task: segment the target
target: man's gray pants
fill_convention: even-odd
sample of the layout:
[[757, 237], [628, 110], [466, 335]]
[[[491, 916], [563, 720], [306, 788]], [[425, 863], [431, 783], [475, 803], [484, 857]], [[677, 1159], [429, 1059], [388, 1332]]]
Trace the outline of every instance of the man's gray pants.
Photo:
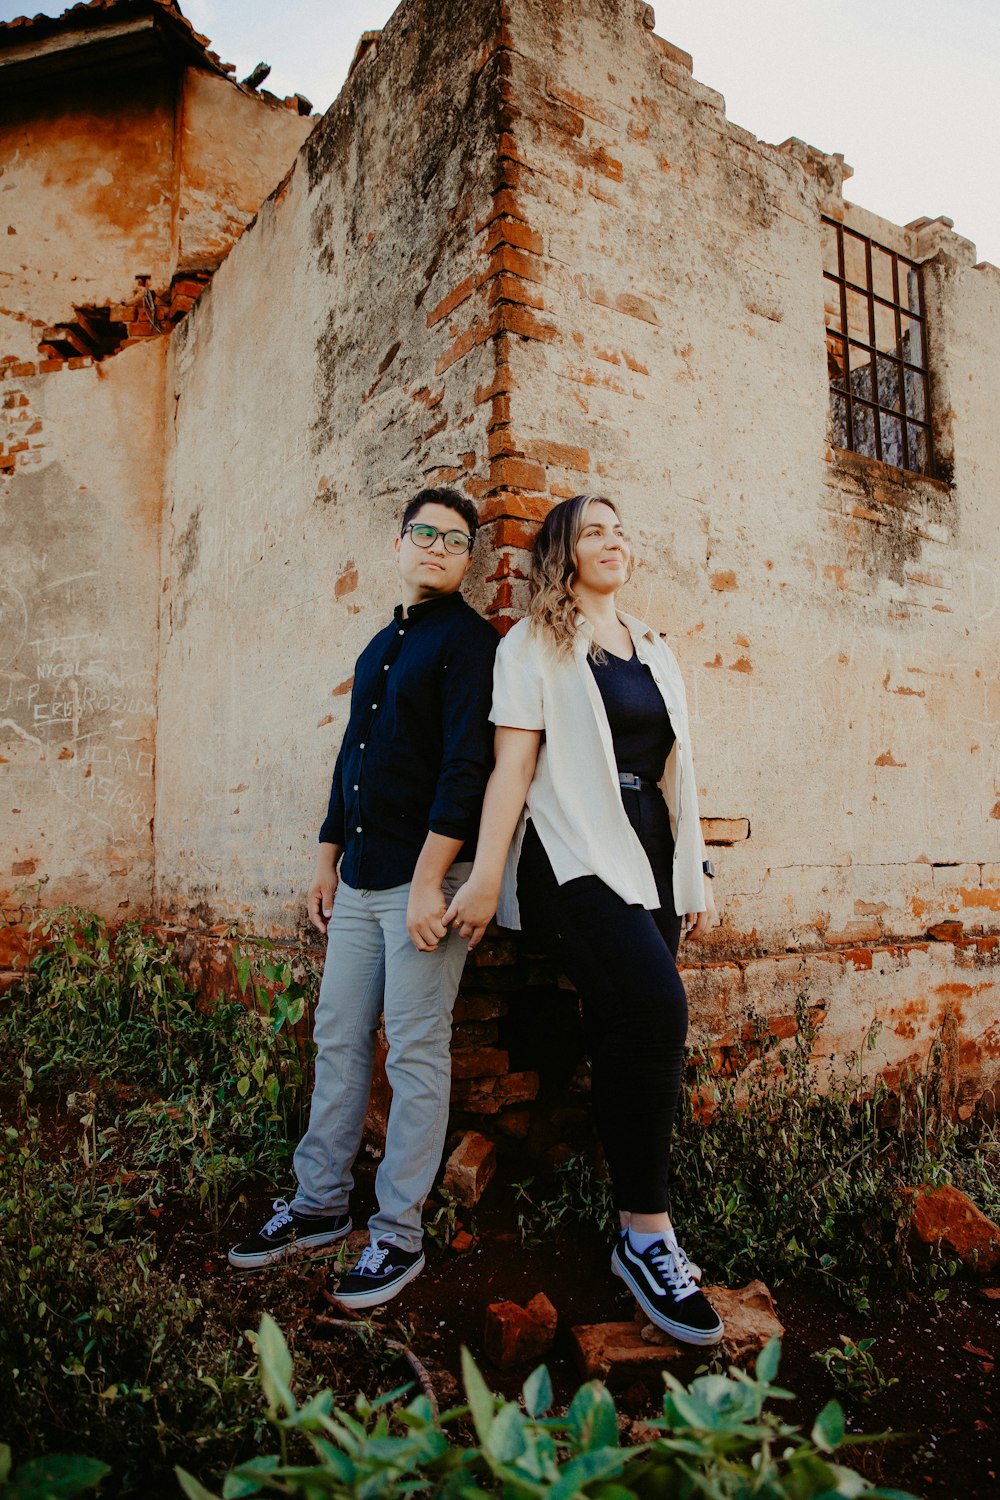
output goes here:
[[[418, 952], [405, 927], [410, 884], [379, 891], [355, 889], [340, 881], [328, 930], [327, 954], [314, 1023], [317, 1050], [309, 1126], [293, 1157], [298, 1189], [290, 1207], [305, 1215], [346, 1213], [369, 1100], [379, 1016], [383, 1013], [388, 1046], [386, 1070], [392, 1093], [383, 1159], [376, 1175], [377, 1212], [368, 1224], [373, 1239], [390, 1239], [407, 1251], [420, 1250], [422, 1209], [440, 1162], [449, 1118], [452, 1012], [468, 949], [468, 942], [451, 929], [434, 952]], [[469, 863], [452, 865], [442, 885], [447, 903], [472, 870]]]

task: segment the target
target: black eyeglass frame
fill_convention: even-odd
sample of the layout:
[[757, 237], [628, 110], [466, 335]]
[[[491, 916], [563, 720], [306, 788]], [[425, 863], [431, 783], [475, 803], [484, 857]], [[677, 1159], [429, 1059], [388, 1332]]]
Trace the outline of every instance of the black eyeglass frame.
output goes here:
[[[444, 531], [427, 523], [409, 522], [402, 528], [401, 537], [409, 533], [413, 544], [424, 550], [429, 550], [438, 537], [443, 537], [446, 555], [457, 556], [471, 552], [475, 538], [469, 533], [456, 528]], [[461, 538], [462, 546], [457, 549], [449, 546], [449, 538]], [[418, 528], [428, 539], [418, 541], [416, 533]]]

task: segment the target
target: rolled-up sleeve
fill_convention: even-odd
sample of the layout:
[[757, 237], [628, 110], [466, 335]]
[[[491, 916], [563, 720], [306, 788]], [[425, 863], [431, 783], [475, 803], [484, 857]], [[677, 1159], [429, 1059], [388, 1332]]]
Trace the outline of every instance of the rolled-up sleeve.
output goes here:
[[490, 717], [495, 726], [540, 731], [545, 729], [542, 675], [538, 661], [538, 647], [526, 628], [518, 625], [501, 643], [497, 652], [493, 675], [493, 696]]
[[444, 664], [441, 675], [442, 761], [427, 825], [430, 832], [465, 841], [476, 835], [485, 788], [493, 763], [489, 715], [497, 638], [492, 629], [477, 619], [474, 630], [463, 637]]

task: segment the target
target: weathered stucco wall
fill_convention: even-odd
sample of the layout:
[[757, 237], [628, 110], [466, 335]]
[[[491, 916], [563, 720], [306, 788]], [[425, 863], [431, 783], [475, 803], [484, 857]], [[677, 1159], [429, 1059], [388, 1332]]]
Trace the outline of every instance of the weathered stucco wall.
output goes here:
[[[224, 78], [171, 64], [9, 92], [0, 106], [0, 860], [0, 896], [45, 876], [47, 902], [75, 901], [114, 919], [151, 913], [160, 584], [160, 531], [165, 433], [166, 324], [149, 319], [141, 275], [152, 290], [169, 286], [179, 266], [213, 269], [289, 164], [314, 122], [244, 93]], [[58, 359], [38, 347], [49, 326], [76, 320], [79, 306], [105, 308], [112, 320], [128, 315], [130, 344], [98, 362], [81, 353]], [[171, 317], [182, 316], [200, 290], [199, 282], [175, 282]]]
[[[150, 546], [132, 560], [129, 516], [151, 515], [161, 433], [167, 445], [159, 597], [153, 914], [197, 934], [237, 921], [290, 938], [305, 931], [302, 895], [348, 705], [353, 661], [397, 597], [390, 541], [402, 503], [424, 481], [458, 482], [479, 502], [484, 525], [470, 595], [503, 626], [518, 613], [533, 528], [551, 500], [586, 488], [621, 499], [641, 557], [627, 602], [672, 640], [690, 688], [705, 828], [717, 860], [722, 926], [685, 958], [697, 1038], [725, 1049], [749, 1006], [784, 1033], [803, 989], [822, 1020], [821, 1048], [844, 1057], [874, 1019], [883, 1025], [876, 1062], [903, 1068], [943, 1029], [962, 1072], [961, 1109], [998, 1083], [997, 965], [1000, 898], [1000, 565], [997, 516], [1000, 276], [940, 221], [900, 228], [843, 201], [843, 162], [797, 142], [767, 147], [726, 119], [722, 98], [693, 78], [685, 54], [652, 34], [649, 8], [630, 0], [405, 0], [171, 342], [162, 429], [151, 363], [51, 375], [58, 387], [10, 362], [5, 412], [28, 483], [60, 454], [75, 481], [79, 429], [97, 456], [101, 414], [129, 436], [109, 473], [127, 525], [107, 543], [117, 588], [145, 623], [98, 639], [103, 663], [116, 640], [143, 640], [141, 671], [148, 673]], [[830, 447], [820, 220], [824, 213], [925, 264], [938, 478], [908, 475]], [[111, 833], [92, 830], [67, 758], [25, 737], [43, 679], [26, 644], [104, 621], [95, 593], [71, 596], [20, 641], [13, 683], [39, 689], [13, 706], [18, 789], [50, 848], [67, 816], [82, 828], [71, 853], [40, 863], [71, 887], [89, 852], [119, 844], [132, 862], [89, 860], [101, 876], [92, 905], [150, 878], [149, 842], [120, 803]], [[520, 979], [493, 942], [466, 979], [456, 1100], [469, 1112], [508, 1113], [537, 1091], [523, 1025], [497, 1026]], [[173, 223], [180, 257], [238, 226], [245, 208], [213, 205], [211, 182], [230, 171], [231, 151], [194, 125], [199, 145], [182, 156], [189, 216]], [[40, 599], [51, 576], [31, 560], [46, 538], [27, 534], [18, 597]], [[69, 509], [66, 489], [44, 497], [49, 528], [86, 514], [93, 547], [104, 511]], [[187, 124], [215, 110], [221, 82], [203, 77], [188, 98]], [[11, 640], [22, 626], [16, 599], [2, 617]], [[39, 856], [15, 826], [19, 867]], [[142, 372], [132, 409], [123, 393], [129, 368]], [[107, 611], [117, 627], [132, 617], [122, 602]], [[36, 453], [51, 424], [61, 447]]]
[[[0, 306], [8, 316], [31, 319], [26, 357], [33, 355], [43, 327], [72, 317], [74, 306], [124, 301], [133, 294], [136, 274], [150, 275], [156, 285], [168, 284], [173, 268], [172, 220], [176, 195], [174, 149], [175, 78], [162, 71], [145, 70], [113, 87], [91, 81], [62, 82], [57, 90], [39, 87], [31, 98], [17, 93], [0, 104]], [[14, 352], [5, 333], [1, 353]]]
[[[684, 667], [692, 706], [706, 835], [732, 844], [716, 851], [723, 922], [705, 948], [722, 967], [691, 975], [702, 1036], [724, 1035], [743, 999], [787, 1015], [801, 986], [827, 1005], [826, 1045], [847, 1052], [875, 1014], [890, 1024], [883, 1047], [893, 1064], [920, 1052], [950, 1009], [965, 1045], [982, 1053], [970, 1092], [998, 1075], [995, 937], [1000, 900], [1000, 764], [997, 741], [1000, 544], [996, 495], [1000, 440], [991, 414], [1000, 396], [1000, 272], [973, 264], [972, 247], [939, 224], [907, 231], [843, 203], [838, 162], [795, 144], [769, 148], [726, 120], [722, 98], [693, 79], [682, 54], [653, 35], [630, 0], [552, 6], [525, 0], [510, 7], [507, 60], [509, 210], [523, 240], [519, 281], [544, 330], [517, 348], [507, 443], [512, 462], [534, 463], [508, 507], [512, 516], [534, 517], [547, 500], [584, 488], [622, 499], [641, 554], [629, 603], [668, 635]], [[907, 475], [829, 448], [820, 217], [825, 212], [926, 265], [934, 408], [941, 452], [953, 458], [953, 484]], [[962, 946], [926, 952], [927, 929], [947, 919], [961, 922]], [[510, 551], [507, 569], [524, 571], [524, 555]]]
[[[891, 1069], [921, 1056], [948, 1013], [956, 1020], [967, 1104], [997, 1078], [996, 912], [1000, 903], [996, 525], [998, 276], [941, 224], [903, 229], [843, 203], [840, 162], [804, 146], [768, 147], [726, 120], [722, 98], [694, 80], [683, 54], [651, 33], [647, 9], [630, 0], [483, 2], [471, 9], [405, 4], [175, 342], [175, 396], [157, 829], [160, 904], [175, 920], [244, 918], [281, 932], [296, 926], [335, 749], [345, 722], [352, 661], [395, 597], [387, 540], [403, 497], [427, 476], [463, 481], [488, 522], [472, 597], [503, 620], [517, 614], [533, 525], [553, 498], [592, 488], [622, 499], [641, 555], [629, 602], [669, 636], [684, 666], [693, 708], [706, 833], [716, 846], [723, 925], [686, 961], [700, 1037], [724, 1041], [750, 1004], [785, 1029], [801, 989], [824, 1016], [823, 1047], [844, 1055], [875, 1017], [884, 1023], [881, 1058]], [[820, 218], [825, 212], [926, 264], [935, 418], [947, 480], [908, 476], [830, 448]], [[259, 330], [280, 305], [281, 336], [261, 343]]]
[[493, 352], [486, 335], [458, 362], [442, 297], [470, 276], [476, 221], [488, 211], [495, 153], [496, 62], [488, 45], [495, 5], [403, 6], [297, 159], [294, 170], [232, 253], [185, 326], [174, 335], [169, 503], [165, 530], [157, 833], [158, 906], [182, 924], [199, 911], [213, 921], [237, 918], [286, 932], [303, 920], [302, 894], [347, 712], [353, 660], [397, 600], [391, 539], [404, 499], [427, 479], [464, 477], [486, 456], [486, 407], [475, 396], [493, 377]]
[[158, 531], [162, 476], [164, 341], [158, 341], [86, 370], [0, 381], [0, 443], [17, 443], [20, 431], [30, 434], [15, 477], [0, 477], [0, 532], [4, 538], [0, 588], [0, 837], [4, 852], [3, 882], [6, 889], [47, 875], [46, 903], [75, 902], [117, 918], [148, 913], [152, 882], [159, 566]]
[[90, 77], [13, 93], [0, 103], [0, 353], [33, 358], [44, 327], [73, 320], [74, 308], [128, 303], [136, 294], [137, 276], [161, 291], [178, 272], [215, 269], [285, 170], [316, 121], [240, 90], [230, 80], [198, 68], [146, 65], [123, 75]]

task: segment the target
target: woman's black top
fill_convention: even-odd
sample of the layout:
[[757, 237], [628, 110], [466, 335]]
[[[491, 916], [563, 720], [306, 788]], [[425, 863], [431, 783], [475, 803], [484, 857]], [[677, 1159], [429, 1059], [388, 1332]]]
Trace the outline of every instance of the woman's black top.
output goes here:
[[649, 667], [641, 662], [636, 653], [627, 661], [605, 650], [605, 663], [599, 664], [588, 658], [606, 710], [613, 741], [618, 771], [634, 774], [654, 784], [660, 780], [675, 737], [664, 702]]

